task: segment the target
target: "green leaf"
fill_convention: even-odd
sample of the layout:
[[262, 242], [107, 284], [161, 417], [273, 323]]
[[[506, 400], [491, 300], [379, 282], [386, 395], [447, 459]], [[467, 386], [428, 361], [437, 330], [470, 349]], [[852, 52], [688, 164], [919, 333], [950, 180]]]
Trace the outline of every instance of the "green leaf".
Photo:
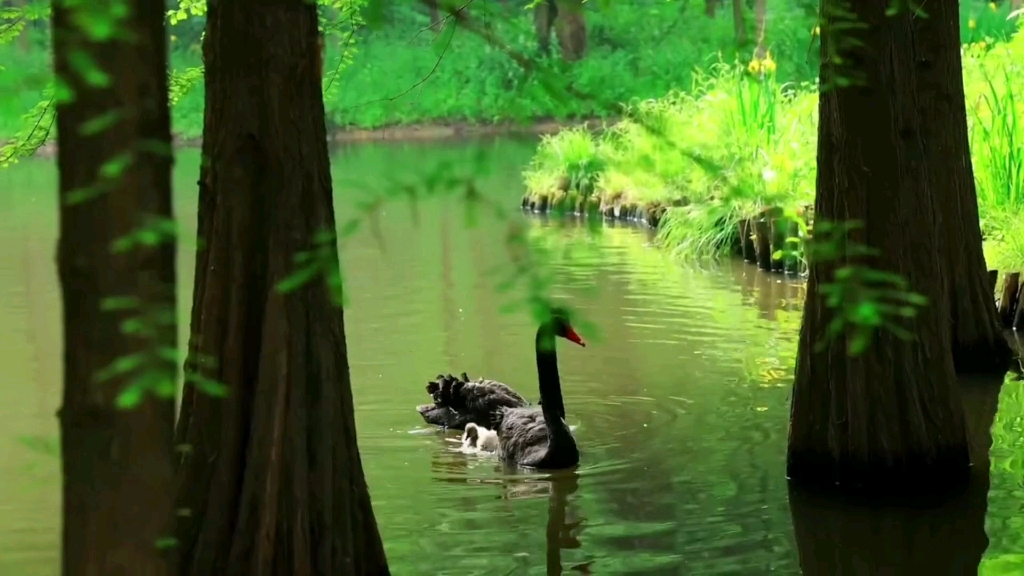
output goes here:
[[81, 124], [78, 129], [80, 135], [88, 137], [98, 134], [112, 127], [122, 120], [125, 116], [124, 111], [115, 109], [99, 115]]
[[102, 164], [98, 170], [99, 174], [102, 178], [113, 180], [124, 174], [134, 161], [134, 154], [129, 151], [123, 151], [112, 157]]
[[141, 404], [145, 391], [141, 386], [131, 385], [123, 389], [117, 397], [115, 401], [116, 408], [123, 410], [129, 410], [134, 408]]
[[316, 264], [312, 264], [297, 270], [281, 281], [276, 284], [275, 288], [279, 293], [286, 294], [294, 291], [309, 283], [321, 273], [321, 267]]
[[106, 367], [98, 371], [94, 376], [95, 382], [104, 382], [116, 377], [133, 371], [143, 365], [147, 359], [147, 354], [143, 352], [138, 352], [117, 358]]
[[163, 550], [175, 548], [179, 545], [179, 541], [175, 538], [170, 536], [166, 536], [157, 539], [154, 544], [157, 549]]
[[108, 88], [112, 81], [110, 76], [102, 70], [89, 53], [81, 49], [74, 49], [68, 55], [68, 61], [71, 67], [82, 79], [87, 85], [93, 88]]
[[107, 297], [101, 300], [100, 309], [102, 311], [118, 311], [136, 309], [140, 306], [141, 301], [138, 297], [130, 296], [113, 296], [111, 297]]

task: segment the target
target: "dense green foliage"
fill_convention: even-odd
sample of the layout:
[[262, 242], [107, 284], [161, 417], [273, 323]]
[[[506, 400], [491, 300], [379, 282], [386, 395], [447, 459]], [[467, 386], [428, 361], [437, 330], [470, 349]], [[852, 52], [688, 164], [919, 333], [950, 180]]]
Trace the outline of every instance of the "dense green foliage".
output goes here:
[[[525, 177], [531, 194], [558, 201], [587, 193], [604, 205], [623, 203], [671, 205], [684, 198], [692, 204], [669, 209], [659, 231], [662, 242], [683, 255], [714, 255], [728, 245], [720, 240], [736, 233], [735, 223], [774, 205], [795, 211], [813, 202], [815, 184], [817, 95], [814, 83], [782, 84], [773, 70], [763, 71], [763, 63], [754, 62], [748, 66], [722, 64], [711, 66], [696, 90], [633, 105], [626, 120], [598, 136], [581, 130], [567, 130], [544, 141]], [[1018, 269], [1024, 266], [1024, 243], [1007, 231], [1024, 213], [1024, 104], [1023, 35], [1001, 42], [992, 37], [1005, 30], [1006, 8], [985, 11], [999, 27], [964, 47], [964, 71], [971, 145], [988, 258], [991, 267]], [[966, 34], [979, 34], [979, 19], [966, 13], [964, 29]]]
[[[362, 26], [353, 34], [329, 35], [325, 71], [325, 102], [330, 121], [338, 127], [372, 128], [400, 124], [467, 122], [474, 123], [545, 118], [597, 117], [615, 115], [624, 101], [660, 97], [672, 90], [690, 88], [692, 70], [720, 58], [729, 61], [748, 58], [753, 46], [736, 47], [731, 16], [723, 9], [714, 20], [705, 17], [701, 3], [657, 0], [635, 0], [628, 2], [588, 3], [587, 18], [589, 53], [583, 61], [564, 66], [555, 55], [541, 60], [568, 77], [574, 88], [589, 98], [557, 99], [537, 75], [527, 73], [503, 51], [462, 26], [444, 25], [449, 32], [431, 30], [428, 12], [416, 2], [394, 3], [375, 26]], [[34, 106], [51, 77], [47, 32], [41, 24], [31, 29], [25, 42], [0, 46], [0, 60], [7, 66], [0, 77], [0, 139], [9, 138], [23, 126], [22, 116]], [[770, 8], [771, 27], [766, 40], [786, 79], [803, 80], [816, 76], [817, 54], [810, 49], [814, 7], [801, 0], [782, 0]], [[525, 1], [473, 5], [469, 16], [500, 39], [506, 48], [540, 59], [531, 13]], [[191, 17], [172, 25], [172, 61], [176, 72], [200, 65], [201, 17]], [[175, 105], [174, 132], [187, 137], [198, 137], [202, 123], [202, 87], [200, 82]], [[354, 52], [349, 65], [341, 66], [343, 54]], [[753, 37], [753, 15], [747, 13], [747, 25]]]

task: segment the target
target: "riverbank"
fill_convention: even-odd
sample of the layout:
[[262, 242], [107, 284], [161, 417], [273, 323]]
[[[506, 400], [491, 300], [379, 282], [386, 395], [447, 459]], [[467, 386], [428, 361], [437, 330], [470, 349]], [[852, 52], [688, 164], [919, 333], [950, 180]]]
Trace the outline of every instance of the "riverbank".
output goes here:
[[[415, 142], [456, 140], [502, 136], [542, 136], [556, 134], [569, 128], [589, 132], [597, 132], [614, 127], [621, 118], [607, 119], [575, 119], [563, 120], [545, 119], [529, 122], [500, 122], [489, 124], [476, 124], [465, 122], [416, 124], [387, 126], [375, 129], [349, 128], [336, 129], [330, 133], [328, 140], [331, 145], [389, 141], [396, 142]], [[180, 148], [201, 147], [203, 138], [190, 138], [176, 133], [172, 138], [174, 146]], [[51, 158], [56, 156], [57, 146], [54, 138], [35, 151], [34, 157]]]
[[[616, 127], [596, 135], [590, 131], [568, 129], [544, 139], [524, 176], [527, 189], [523, 202], [532, 209], [598, 212], [605, 217], [615, 213], [656, 213], [659, 245], [681, 257], [715, 257], [737, 247], [753, 221], [760, 236], [784, 234], [788, 224], [776, 226], [782, 213], [791, 216], [814, 201], [817, 139], [817, 89], [812, 83], [794, 85], [780, 82], [775, 75], [777, 63], [767, 59], [744, 66], [720, 66], [700, 76], [700, 90], [638, 103]], [[1024, 268], [1024, 246], [1020, 226], [1024, 211], [1024, 76], [1018, 73], [1024, 53], [1024, 35], [1019, 34], [1005, 43], [976, 42], [963, 47], [963, 69], [971, 152], [989, 267], [1012, 271]]]

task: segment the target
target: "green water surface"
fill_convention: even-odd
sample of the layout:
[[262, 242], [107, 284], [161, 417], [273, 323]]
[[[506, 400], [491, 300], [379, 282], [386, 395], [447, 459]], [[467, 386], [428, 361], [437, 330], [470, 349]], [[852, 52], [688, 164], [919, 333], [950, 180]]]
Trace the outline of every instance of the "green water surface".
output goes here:
[[[566, 408], [584, 456], [575, 474], [508, 474], [491, 459], [459, 453], [450, 439], [424, 427], [413, 407], [427, 400], [424, 385], [441, 370], [505, 380], [531, 398], [537, 397], [532, 323], [525, 311], [501, 312], [523, 293], [496, 291], [497, 273], [508, 272], [506, 240], [522, 190], [520, 173], [534, 149], [531, 141], [494, 141], [469, 144], [365, 145], [339, 150], [333, 162], [339, 221], [356, 216], [359, 201], [404, 184], [415, 184], [439, 170], [475, 176], [477, 187], [512, 216], [506, 220], [485, 209], [469, 213], [456, 192], [416, 203], [393, 201], [342, 247], [349, 301], [346, 322], [362, 458], [394, 575], [628, 574], [799, 574], [800, 554], [843, 555], [794, 535], [794, 518], [826, 535], [851, 514], [827, 503], [791, 512], [784, 473], [789, 391], [803, 287], [736, 262], [701, 268], [682, 266], [651, 246], [648, 231], [610, 224], [595, 236], [581, 226], [529, 218], [527, 232], [533, 245], [547, 254], [553, 293], [581, 310], [591, 325], [589, 347], [559, 349]], [[53, 576], [59, 573], [59, 461], [52, 450], [61, 382], [60, 298], [54, 261], [57, 226], [55, 162], [32, 159], [0, 173], [0, 350], [6, 392], [0, 416], [0, 574]], [[991, 489], [984, 528], [989, 540], [980, 571], [988, 575], [1024, 572], [1024, 496], [1021, 439], [1024, 403], [1018, 383], [1003, 386], [993, 434]], [[885, 554], [926, 555], [930, 545], [969, 558], [982, 529], [980, 521], [945, 539], [934, 534], [978, 515], [976, 502], [936, 512], [925, 521], [910, 521], [894, 512], [882, 519], [893, 531], [858, 554], [878, 558], [873, 573], [886, 564]], [[198, 152], [182, 150], [175, 171], [175, 204], [185, 237], [178, 257], [182, 320], [187, 322], [193, 272]], [[470, 166], [483, 157], [482, 171]]]

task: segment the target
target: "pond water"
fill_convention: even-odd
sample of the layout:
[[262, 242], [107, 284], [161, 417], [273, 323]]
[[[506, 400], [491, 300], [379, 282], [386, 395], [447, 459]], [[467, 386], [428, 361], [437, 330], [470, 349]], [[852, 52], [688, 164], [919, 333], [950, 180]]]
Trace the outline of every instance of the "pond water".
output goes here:
[[[838, 574], [835, 561], [862, 567], [853, 574], [905, 573], [895, 567], [938, 557], [953, 575], [976, 572], [1004, 575], [1024, 571], [1023, 398], [1017, 381], [1003, 385], [993, 431], [992, 472], [986, 512], [985, 493], [932, 512], [868, 511], [805, 498], [791, 501], [784, 476], [789, 390], [804, 288], [737, 262], [702, 268], [682, 266], [649, 245], [649, 231], [609, 224], [596, 234], [579, 225], [527, 218], [526, 236], [544, 257], [552, 293], [579, 310], [592, 328], [581, 332], [591, 345], [560, 349], [565, 405], [584, 456], [576, 473], [508, 474], [491, 459], [459, 453], [443, 434], [425, 430], [413, 406], [426, 401], [425, 382], [441, 371], [464, 372], [508, 382], [531, 398], [537, 397], [532, 322], [524, 310], [503, 311], [523, 293], [495, 289], [509, 268], [506, 242], [511, 226], [523, 221], [516, 208], [522, 189], [520, 174], [533, 149], [530, 141], [492, 141], [472, 144], [364, 145], [339, 151], [334, 163], [339, 219], [364, 218], [365, 228], [344, 242], [343, 259], [349, 299], [346, 321], [361, 454], [394, 575], [636, 574], [799, 574], [802, 557], [807, 573]], [[0, 414], [0, 574], [55, 576], [59, 571], [59, 462], [53, 449], [61, 382], [60, 301], [54, 260], [57, 225], [54, 163], [33, 159], [0, 174], [0, 350], [7, 390]], [[356, 207], [373, 194], [423, 182], [432, 174], [452, 171], [472, 178], [487, 199], [507, 208], [505, 216], [487, 209], [469, 210], [457, 191], [416, 202], [395, 199], [371, 219]], [[198, 153], [187, 149], [179, 154], [175, 177], [176, 209], [186, 237], [178, 258], [182, 318], [187, 320], [193, 270]]]

